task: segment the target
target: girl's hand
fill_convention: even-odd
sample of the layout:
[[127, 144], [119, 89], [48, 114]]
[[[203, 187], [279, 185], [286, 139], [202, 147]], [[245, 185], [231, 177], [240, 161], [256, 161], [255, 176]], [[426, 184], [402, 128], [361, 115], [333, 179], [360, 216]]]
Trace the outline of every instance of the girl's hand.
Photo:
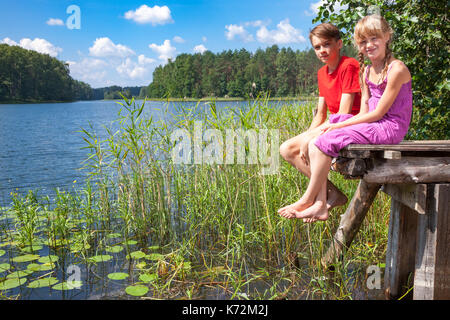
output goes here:
[[326, 133], [334, 129], [336, 129], [339, 127], [335, 124], [326, 124], [328, 125], [324, 125], [321, 129], [320, 135], [321, 133], [321, 135]]

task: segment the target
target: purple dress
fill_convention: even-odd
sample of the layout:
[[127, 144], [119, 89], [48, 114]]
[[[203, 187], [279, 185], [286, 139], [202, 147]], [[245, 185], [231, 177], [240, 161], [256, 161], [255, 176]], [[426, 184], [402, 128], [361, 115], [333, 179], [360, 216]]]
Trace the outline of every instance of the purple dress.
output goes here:
[[[396, 144], [402, 141], [408, 130], [410, 122], [412, 110], [412, 97], [411, 80], [403, 84], [395, 100], [385, 115], [379, 120], [374, 122], [357, 124], [335, 129], [321, 135], [316, 139], [315, 144], [322, 152], [332, 157], [338, 157], [339, 151], [350, 144]], [[378, 85], [368, 80], [368, 73], [370, 66], [368, 66], [366, 76], [366, 83], [370, 91], [370, 97], [368, 103], [370, 112], [374, 111], [387, 85], [387, 75], [382, 83]], [[334, 114], [329, 117], [329, 123], [339, 123], [354, 116], [350, 114]], [[389, 67], [387, 73], [388, 74], [391, 68], [393, 61]]]

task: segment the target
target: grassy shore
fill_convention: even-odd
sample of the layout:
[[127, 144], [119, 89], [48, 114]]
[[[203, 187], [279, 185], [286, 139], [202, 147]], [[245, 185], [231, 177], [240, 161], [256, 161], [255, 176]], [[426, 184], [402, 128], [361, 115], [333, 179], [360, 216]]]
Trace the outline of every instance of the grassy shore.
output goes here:
[[[386, 246], [390, 200], [383, 192], [377, 196], [358, 234], [342, 260], [336, 262], [334, 272], [324, 270], [320, 262], [328, 247], [346, 206], [333, 209], [329, 221], [306, 224], [301, 221], [283, 219], [277, 213], [278, 208], [297, 200], [307, 186], [308, 180], [287, 163], [280, 160], [278, 171], [269, 175], [261, 174], [262, 164], [178, 164], [173, 162], [172, 152], [174, 144], [170, 137], [175, 130], [182, 129], [194, 136], [195, 122], [201, 121], [205, 129], [217, 129], [225, 136], [226, 130], [253, 130], [258, 133], [266, 129], [277, 129], [280, 142], [305, 130], [311, 121], [315, 102], [303, 103], [290, 101], [272, 108], [266, 98], [248, 102], [247, 107], [239, 110], [228, 108], [218, 109], [213, 102], [204, 110], [182, 106], [174, 111], [172, 123], [158, 122], [145, 117], [144, 104], [125, 100], [118, 121], [122, 128], [115, 132], [107, 130], [109, 135], [103, 142], [99, 140], [96, 133], [85, 129], [83, 133], [90, 155], [85, 164], [91, 175], [85, 185], [73, 193], [58, 191], [55, 199], [37, 198], [32, 191], [25, 198], [13, 193], [13, 206], [0, 210], [0, 256], [8, 257], [9, 262], [0, 262], [0, 276], [7, 280], [0, 280], [0, 290], [7, 299], [11, 293], [7, 276], [25, 268], [16, 260], [41, 259], [43, 253], [62, 263], [55, 266], [40, 262], [35, 268], [59, 268], [64, 271], [70, 263], [83, 266], [108, 264], [122, 266], [120, 270], [110, 267], [103, 273], [93, 275], [109, 282], [121, 277], [124, 297], [141, 296], [168, 299], [204, 298], [241, 299], [369, 299], [380, 293], [368, 290], [365, 284], [365, 271], [368, 265], [383, 265]], [[330, 172], [330, 179], [351, 199], [358, 181], [343, 179], [338, 173]], [[46, 272], [41, 270], [18, 278], [12, 285], [29, 286]], [[64, 279], [56, 277], [52, 286], [63, 283]], [[247, 155], [251, 152], [250, 145], [246, 149]], [[85, 279], [78, 284], [83, 287]]]

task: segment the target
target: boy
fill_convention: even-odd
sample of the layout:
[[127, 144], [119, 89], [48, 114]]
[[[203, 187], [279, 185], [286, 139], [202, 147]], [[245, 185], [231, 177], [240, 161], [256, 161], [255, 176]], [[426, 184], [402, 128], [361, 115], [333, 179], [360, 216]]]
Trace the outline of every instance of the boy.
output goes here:
[[[343, 45], [339, 31], [334, 25], [327, 23], [322, 23], [311, 30], [309, 37], [312, 45], [319, 60], [326, 64], [318, 70], [318, 77], [319, 99], [316, 113], [308, 130], [301, 134], [284, 142], [280, 147], [280, 153], [284, 159], [290, 163], [306, 176], [310, 177], [310, 172], [308, 152], [308, 143], [320, 134], [322, 126], [328, 123], [327, 118], [327, 108], [330, 112], [330, 118], [340, 117], [341, 114], [357, 114], [360, 108], [361, 94], [359, 82], [359, 64], [356, 59], [340, 55], [340, 50]], [[347, 202], [347, 197], [341, 192], [328, 180], [327, 185], [327, 206], [329, 210], [336, 206], [343, 205]], [[295, 203], [277, 210], [280, 214], [288, 208], [296, 209], [296, 203]]]

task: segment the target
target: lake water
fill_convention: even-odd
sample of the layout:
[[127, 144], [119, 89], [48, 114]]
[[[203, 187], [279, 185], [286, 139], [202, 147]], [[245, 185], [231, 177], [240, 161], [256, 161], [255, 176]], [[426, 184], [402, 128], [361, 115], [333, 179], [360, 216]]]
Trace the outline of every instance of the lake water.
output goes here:
[[[53, 194], [55, 188], [70, 190], [83, 182], [86, 175], [85, 171], [80, 170], [89, 153], [89, 149], [83, 149], [86, 145], [82, 138], [81, 128], [89, 129], [89, 122], [100, 137], [105, 133], [103, 126], [109, 126], [118, 116], [119, 109], [124, 108], [115, 101], [105, 101], [82, 101], [70, 103], [14, 104], [0, 104], [0, 206], [7, 206], [11, 201], [10, 193], [13, 191], [22, 194], [27, 193], [30, 189], [44, 195]], [[180, 103], [186, 106], [195, 106], [196, 102], [171, 102], [147, 101], [145, 108], [146, 116], [153, 116], [154, 120], [167, 119]], [[243, 101], [216, 101], [216, 108], [247, 106], [249, 102]], [[198, 108], [207, 107], [206, 102], [201, 102]], [[281, 103], [275, 100], [270, 103]]]

